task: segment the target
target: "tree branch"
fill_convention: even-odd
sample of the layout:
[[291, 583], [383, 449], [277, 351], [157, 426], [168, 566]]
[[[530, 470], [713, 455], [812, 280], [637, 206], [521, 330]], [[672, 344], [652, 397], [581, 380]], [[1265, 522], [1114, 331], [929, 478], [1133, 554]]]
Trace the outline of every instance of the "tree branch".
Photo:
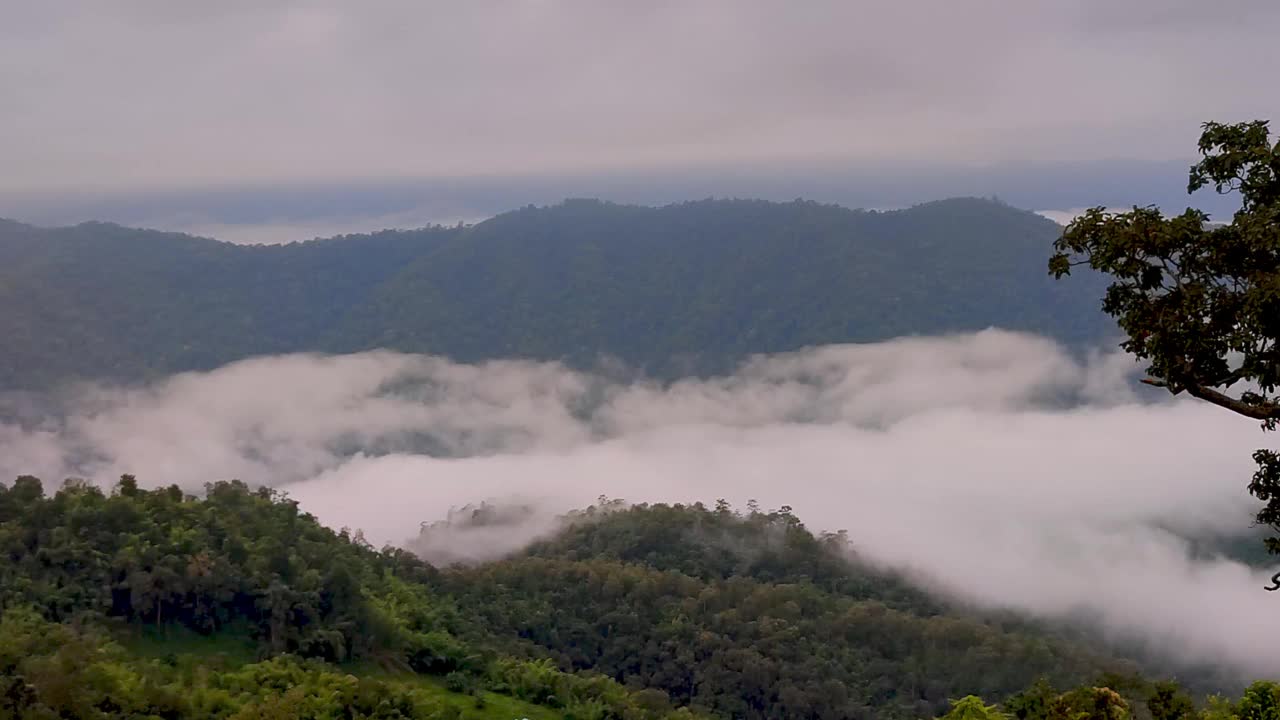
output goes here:
[[1262, 421], [1280, 419], [1280, 404], [1273, 402], [1251, 404], [1225, 394], [1212, 388], [1197, 384], [1187, 384], [1187, 392], [1193, 396], [1245, 416]]
[[[1219, 386], [1225, 386], [1229, 387], [1240, 380], [1244, 378], [1244, 371], [1242, 368], [1233, 371], [1220, 379], [1213, 382], [1205, 383], [1193, 383], [1197, 385], [1208, 388], [1215, 388]], [[1150, 377], [1139, 380], [1144, 384], [1155, 387], [1166, 388], [1170, 385], [1165, 381]]]

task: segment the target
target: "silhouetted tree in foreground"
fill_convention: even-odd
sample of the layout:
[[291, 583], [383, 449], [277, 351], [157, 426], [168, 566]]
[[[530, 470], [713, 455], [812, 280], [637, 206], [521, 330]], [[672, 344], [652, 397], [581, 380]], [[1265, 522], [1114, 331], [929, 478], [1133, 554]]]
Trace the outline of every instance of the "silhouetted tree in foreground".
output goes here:
[[[1198, 147], [1203, 158], [1190, 168], [1189, 194], [1210, 185], [1220, 194], [1238, 193], [1241, 205], [1229, 224], [1210, 224], [1208, 214], [1189, 208], [1178, 216], [1166, 217], [1156, 207], [1135, 207], [1130, 212], [1113, 214], [1098, 206], [1072, 221], [1056, 244], [1048, 269], [1056, 278], [1070, 273], [1073, 267], [1086, 265], [1111, 277], [1102, 309], [1115, 318], [1128, 337], [1121, 347], [1149, 363], [1147, 384], [1190, 395], [1261, 422], [1265, 430], [1274, 430], [1280, 420], [1280, 344], [1280, 143], [1273, 143], [1266, 120], [1235, 124], [1205, 123]], [[1256, 519], [1280, 533], [1280, 453], [1262, 448], [1253, 455], [1259, 466], [1248, 489], [1265, 504]], [[1280, 554], [1280, 538], [1267, 538], [1268, 551]]]

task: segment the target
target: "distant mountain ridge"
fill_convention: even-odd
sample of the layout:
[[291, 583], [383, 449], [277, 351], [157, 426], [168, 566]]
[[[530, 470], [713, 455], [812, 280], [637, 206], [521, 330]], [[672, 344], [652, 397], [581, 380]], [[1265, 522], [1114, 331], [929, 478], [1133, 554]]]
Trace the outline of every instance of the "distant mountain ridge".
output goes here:
[[991, 326], [1042, 333], [1070, 343], [1095, 342], [1114, 327], [1098, 310], [1101, 279], [1055, 284], [1044, 265], [1060, 227], [1042, 216], [988, 200], [956, 198], [893, 211], [856, 210], [806, 201], [704, 200], [651, 208], [581, 200], [511, 211], [471, 226], [376, 232], [273, 246], [243, 246], [184, 235], [95, 223], [49, 229], [0, 220], [0, 329], [8, 347], [0, 357], [0, 389], [35, 389], [77, 378], [134, 381], [178, 371], [209, 368], [249, 356], [303, 351], [348, 352], [380, 347], [444, 355], [464, 361], [522, 357], [586, 366], [608, 356], [658, 376], [727, 371], [748, 356], [828, 343], [877, 341], [897, 336], [976, 330]]

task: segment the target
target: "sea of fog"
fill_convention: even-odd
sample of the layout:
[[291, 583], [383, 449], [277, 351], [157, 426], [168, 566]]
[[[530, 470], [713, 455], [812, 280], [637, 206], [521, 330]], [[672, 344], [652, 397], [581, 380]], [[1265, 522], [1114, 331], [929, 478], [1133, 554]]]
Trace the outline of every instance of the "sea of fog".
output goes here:
[[523, 525], [474, 536], [472, 554], [483, 558], [511, 551], [552, 527], [555, 515], [605, 496], [635, 501], [758, 503], [767, 509], [788, 505], [814, 531], [845, 529], [862, 557], [909, 572], [933, 589], [979, 605], [1025, 610], [1043, 617], [1096, 616], [1104, 630], [1139, 636], [1155, 648], [1259, 676], [1280, 674], [1280, 646], [1256, 640], [1280, 633], [1279, 598], [1262, 590], [1273, 571], [1193, 551], [1186, 538], [1246, 535], [1257, 503], [1246, 492], [1253, 450], [1271, 441], [1254, 423], [1212, 406], [1134, 388], [1137, 365], [1123, 354], [1099, 352], [1080, 360], [1044, 338], [989, 329], [981, 333], [820, 348], [754, 359], [732, 376], [664, 384], [570, 370], [556, 364], [508, 360], [468, 366], [433, 357], [382, 352], [335, 356], [295, 355], [251, 359], [208, 372], [177, 375], [145, 387], [76, 386], [51, 395], [0, 398], [10, 420], [0, 424], [0, 478], [35, 473], [51, 486], [71, 475], [109, 484], [122, 473], [135, 473], [143, 485], [177, 484], [196, 492], [208, 481], [234, 478], [277, 486], [329, 526], [360, 528], [373, 543], [403, 543], [454, 507], [484, 500], [528, 503], [539, 510]]

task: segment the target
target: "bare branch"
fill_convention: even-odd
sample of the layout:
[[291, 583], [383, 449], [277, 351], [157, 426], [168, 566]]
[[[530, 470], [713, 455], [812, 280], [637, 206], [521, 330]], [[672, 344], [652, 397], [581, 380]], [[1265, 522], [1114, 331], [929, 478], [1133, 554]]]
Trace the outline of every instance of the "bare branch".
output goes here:
[[1280, 403], [1273, 402], [1257, 403], [1248, 403], [1206, 386], [1195, 384], [1189, 384], [1186, 391], [1193, 396], [1250, 418], [1264, 421], [1280, 419]]

